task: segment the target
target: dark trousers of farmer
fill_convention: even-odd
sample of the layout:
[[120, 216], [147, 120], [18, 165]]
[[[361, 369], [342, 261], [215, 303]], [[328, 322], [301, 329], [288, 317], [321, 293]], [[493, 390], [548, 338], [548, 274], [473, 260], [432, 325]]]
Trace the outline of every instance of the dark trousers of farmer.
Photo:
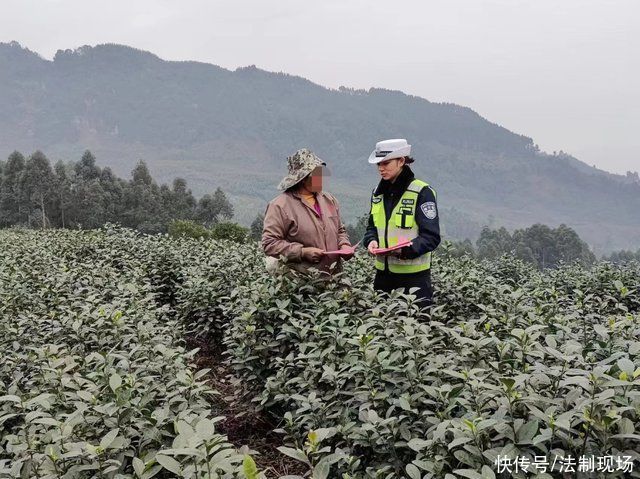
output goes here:
[[409, 294], [409, 288], [420, 288], [413, 293], [420, 304], [422, 309], [428, 309], [432, 304], [433, 289], [432, 288], [430, 270], [414, 273], [400, 274], [377, 270], [374, 282], [374, 289], [385, 292], [390, 292], [396, 289], [403, 289], [405, 294]]

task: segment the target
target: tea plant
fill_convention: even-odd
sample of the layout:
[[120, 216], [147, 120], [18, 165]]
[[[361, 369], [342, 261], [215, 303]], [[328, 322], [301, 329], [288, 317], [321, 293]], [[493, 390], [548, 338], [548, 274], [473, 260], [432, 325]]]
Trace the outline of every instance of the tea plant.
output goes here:
[[164, 240], [141, 237], [123, 230], [94, 233], [47, 232], [43, 233], [1, 232], [0, 237], [0, 355], [0, 477], [168, 477], [243, 477], [243, 455], [214, 429], [220, 418], [211, 412], [210, 396], [216, 393], [202, 380], [208, 371], [194, 371], [189, 364], [194, 352], [187, 352], [182, 345], [182, 328], [170, 317], [168, 301], [175, 276], [166, 263], [171, 256]]
[[[450, 255], [444, 248], [433, 266], [437, 305], [427, 314], [418, 308], [412, 295], [382, 295], [372, 290], [373, 267], [369, 258], [359, 253], [331, 282], [318, 275], [268, 275], [258, 245], [196, 239], [143, 236], [112, 226], [93, 232], [0, 232], [0, 477], [262, 477], [245, 449], [237, 449], [215, 430], [225, 411], [218, 411], [204, 373], [190, 366], [196, 352], [184, 349], [184, 337], [195, 335], [225, 357], [235, 374], [238, 391], [279, 422], [284, 443], [279, 452], [301, 462], [313, 478], [495, 478], [497, 457], [533, 459], [542, 456], [631, 456], [640, 468], [640, 265], [599, 264], [589, 269], [572, 264], [544, 273], [510, 257], [488, 262]], [[637, 472], [611, 471], [606, 477], [640, 477]], [[559, 470], [549, 470], [536, 477], [563, 477]], [[533, 477], [532, 471], [503, 477]]]
[[410, 298], [395, 294], [385, 299], [370, 288], [371, 268], [360, 259], [350, 265], [347, 272], [331, 284], [318, 280], [260, 277], [238, 287], [232, 296], [227, 314], [232, 320], [225, 341], [233, 365], [256, 400], [285, 419], [283, 428], [299, 458], [308, 457], [306, 443], [311, 432], [329, 429], [333, 432], [314, 453], [318, 463], [324, 455], [333, 459], [331, 473], [362, 477], [471, 477], [491, 470], [498, 456], [512, 457], [606, 455], [639, 457], [640, 385], [638, 275], [628, 270], [614, 270], [606, 264], [589, 271], [571, 266], [552, 273], [540, 273], [507, 257], [500, 263], [473, 263], [466, 259], [438, 265], [438, 305], [429, 319], [420, 314]]

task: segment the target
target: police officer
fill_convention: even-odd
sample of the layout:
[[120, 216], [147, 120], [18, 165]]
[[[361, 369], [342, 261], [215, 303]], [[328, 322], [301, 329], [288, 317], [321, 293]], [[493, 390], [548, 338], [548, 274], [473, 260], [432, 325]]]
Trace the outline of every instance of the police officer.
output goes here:
[[[374, 284], [376, 290], [388, 292], [401, 287], [408, 294], [410, 288], [420, 288], [414, 293], [424, 307], [430, 306], [433, 293], [430, 274], [431, 254], [440, 243], [440, 233], [438, 211], [435, 191], [426, 182], [416, 179], [408, 164], [414, 161], [411, 155], [411, 147], [405, 139], [393, 139], [378, 142], [368, 161], [372, 164], [376, 164], [382, 180], [373, 192], [368, 227], [362, 242], [375, 257], [376, 274]], [[407, 240], [412, 241], [411, 245], [385, 254], [375, 254], [374, 249], [391, 247]]]

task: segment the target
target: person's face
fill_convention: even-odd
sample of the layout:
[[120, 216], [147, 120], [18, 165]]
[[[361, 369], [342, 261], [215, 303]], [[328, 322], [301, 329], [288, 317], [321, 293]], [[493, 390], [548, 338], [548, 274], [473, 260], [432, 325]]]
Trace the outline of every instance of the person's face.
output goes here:
[[305, 180], [305, 187], [308, 191], [316, 193], [322, 191], [323, 185], [323, 174], [322, 167], [316, 167], [311, 173]]
[[392, 180], [396, 178], [402, 169], [405, 163], [405, 158], [398, 158], [384, 161], [377, 163], [377, 166], [379, 173], [384, 180]]

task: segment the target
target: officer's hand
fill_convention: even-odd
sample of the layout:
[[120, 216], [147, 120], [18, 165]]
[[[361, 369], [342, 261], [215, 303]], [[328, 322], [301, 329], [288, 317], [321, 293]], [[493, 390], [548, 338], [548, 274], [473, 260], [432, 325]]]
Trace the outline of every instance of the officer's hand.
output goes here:
[[306, 247], [302, 249], [302, 258], [308, 262], [314, 263], [318, 263], [323, 255], [324, 251], [318, 248], [312, 247]]
[[372, 250], [378, 248], [378, 242], [374, 240], [370, 242], [368, 246], [368, 251], [371, 255], [375, 255], [374, 251]]

